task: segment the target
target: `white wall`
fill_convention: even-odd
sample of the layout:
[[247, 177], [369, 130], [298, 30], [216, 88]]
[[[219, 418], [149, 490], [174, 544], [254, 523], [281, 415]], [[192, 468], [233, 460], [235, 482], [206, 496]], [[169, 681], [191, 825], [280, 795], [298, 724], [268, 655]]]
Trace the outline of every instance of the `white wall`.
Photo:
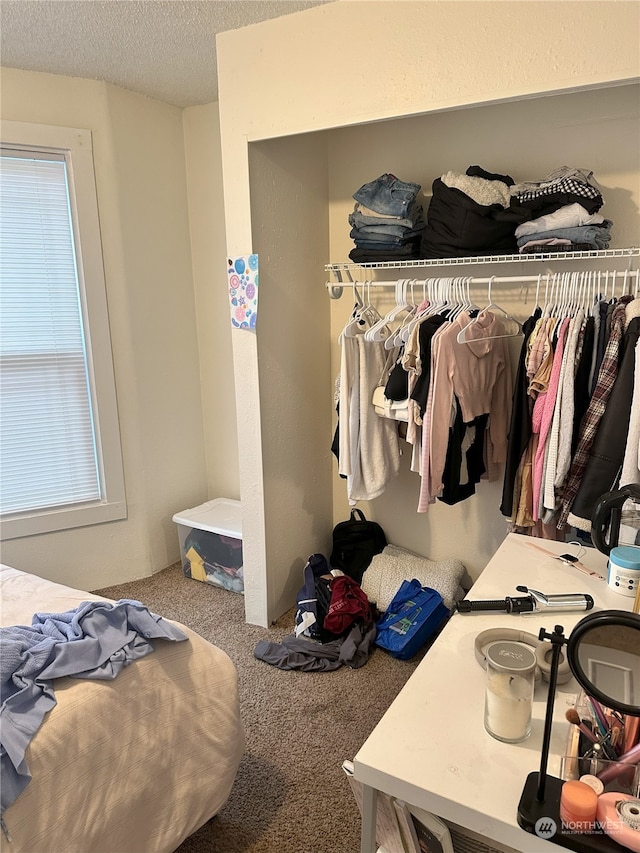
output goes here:
[[226, 249], [218, 105], [212, 104], [187, 108], [183, 112], [189, 220], [201, 386], [208, 490], [208, 498], [223, 497], [238, 499], [240, 494], [238, 467], [237, 427], [227, 281]]
[[[250, 252], [254, 240], [251, 210], [263, 188], [251, 182], [248, 147], [253, 141], [357, 125], [367, 126], [362, 143], [377, 130], [376, 123], [390, 118], [440, 112], [463, 106], [509, 102], [546, 93], [607, 86], [637, 78], [640, 71], [638, 32], [640, 7], [629, 2], [546, 3], [462, 2], [369, 2], [341, 1], [217, 36], [220, 89], [220, 109], [227, 243], [229, 253]], [[274, 428], [261, 418], [260, 399], [267, 389], [262, 387], [258, 361], [259, 349], [248, 336], [233, 336], [234, 363], [245, 375], [245, 394], [237, 396], [239, 432], [241, 497], [243, 501], [246, 574], [263, 587], [252, 591], [253, 601], [260, 601], [259, 621], [264, 625], [279, 615], [272, 606], [273, 597], [261, 580], [271, 573], [272, 550], [265, 532], [265, 513], [269, 513], [270, 525], [284, 530], [296, 521], [273, 504], [266, 508], [265, 455], [271, 437], [263, 431]], [[306, 261], [294, 231], [279, 234], [279, 249], [296, 267]], [[481, 121], [482, 131], [472, 125], [467, 132], [470, 162], [475, 160], [473, 144], [486, 127]], [[495, 548], [494, 531], [472, 546], [484, 555]], [[257, 338], [274, 339], [279, 330], [266, 322], [259, 326]], [[388, 146], [394, 151], [407, 143], [398, 133]], [[316, 448], [300, 446], [294, 452], [300, 456]], [[292, 429], [287, 433], [291, 442], [299, 441]], [[316, 270], [309, 264], [309, 282]], [[579, 13], [566, 17], [568, 8]], [[312, 180], [321, 176], [320, 165]], [[428, 152], [428, 137], [422, 141]]]
[[89, 128], [93, 134], [97, 190], [123, 452], [128, 520], [3, 542], [2, 561], [59, 582], [90, 589], [149, 575], [179, 559], [177, 533], [171, 515], [208, 498], [187, 206], [182, 110], [97, 81], [2, 69], [2, 116], [11, 120]]
[[[266, 539], [270, 556], [264, 578], [270, 612], [280, 614], [290, 607], [301, 584], [305, 560], [314, 550], [328, 554], [332, 517], [330, 501], [331, 473], [330, 435], [333, 409], [330, 371], [329, 306], [322, 284], [322, 267], [328, 239], [327, 144], [322, 133], [250, 145], [250, 172], [254, 203], [252, 207], [253, 245], [260, 257], [257, 345], [260, 390], [259, 413], [262, 428]], [[245, 571], [245, 609], [248, 621], [261, 621], [261, 600], [257, 574]], [[294, 240], [299, 251], [292, 254], [287, 251], [289, 238]], [[244, 383], [238, 387], [239, 398], [244, 395]], [[234, 338], [248, 334], [234, 330]]]

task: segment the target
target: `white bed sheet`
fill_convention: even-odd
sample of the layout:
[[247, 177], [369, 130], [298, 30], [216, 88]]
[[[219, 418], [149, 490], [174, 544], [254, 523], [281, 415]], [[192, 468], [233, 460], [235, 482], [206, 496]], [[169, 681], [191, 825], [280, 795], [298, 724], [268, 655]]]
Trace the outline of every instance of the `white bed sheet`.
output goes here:
[[[47, 716], [26, 752], [32, 782], [4, 814], [5, 822], [13, 841], [1, 837], [0, 846], [7, 853], [172, 853], [179, 844], [219, 811], [230, 795], [245, 743], [239, 708], [236, 668], [227, 655], [185, 626], [179, 625], [189, 638], [187, 642], [154, 641], [155, 652], [125, 668], [112, 682], [64, 678], [54, 681], [57, 704]], [[0, 625], [30, 625], [34, 612], [64, 612], [85, 601], [105, 599], [0, 565]]]

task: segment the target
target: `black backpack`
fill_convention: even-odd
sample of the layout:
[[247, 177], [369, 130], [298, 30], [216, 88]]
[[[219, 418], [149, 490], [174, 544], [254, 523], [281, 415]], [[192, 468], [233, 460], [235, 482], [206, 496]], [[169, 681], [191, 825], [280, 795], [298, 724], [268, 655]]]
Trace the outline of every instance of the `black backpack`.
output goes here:
[[376, 521], [368, 521], [360, 509], [355, 508], [351, 511], [349, 520], [336, 525], [333, 531], [333, 548], [329, 560], [331, 567], [341, 570], [360, 584], [364, 572], [375, 555], [382, 552], [387, 544], [386, 536], [381, 526]]

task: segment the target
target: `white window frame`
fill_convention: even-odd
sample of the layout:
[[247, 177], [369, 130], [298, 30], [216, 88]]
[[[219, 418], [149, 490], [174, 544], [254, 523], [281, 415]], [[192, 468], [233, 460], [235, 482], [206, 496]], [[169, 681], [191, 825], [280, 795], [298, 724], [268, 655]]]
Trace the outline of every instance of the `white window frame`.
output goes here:
[[23, 150], [35, 149], [64, 155], [66, 160], [76, 255], [78, 282], [83, 320], [91, 400], [93, 412], [101, 494], [99, 500], [74, 505], [1, 515], [0, 538], [6, 540], [119, 520], [127, 517], [126, 499], [115, 382], [112, 354], [91, 134], [90, 130], [8, 121], [3, 121], [0, 126], [0, 141], [4, 145]]

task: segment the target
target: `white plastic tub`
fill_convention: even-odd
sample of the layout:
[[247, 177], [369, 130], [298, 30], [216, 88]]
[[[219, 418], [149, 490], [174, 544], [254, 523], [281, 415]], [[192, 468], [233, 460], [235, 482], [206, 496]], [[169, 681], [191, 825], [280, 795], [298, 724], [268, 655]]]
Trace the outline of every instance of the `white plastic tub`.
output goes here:
[[182, 565], [185, 576], [236, 592], [244, 593], [242, 545], [241, 505], [239, 501], [223, 498], [217, 498], [174, 515], [173, 520], [177, 525]]

